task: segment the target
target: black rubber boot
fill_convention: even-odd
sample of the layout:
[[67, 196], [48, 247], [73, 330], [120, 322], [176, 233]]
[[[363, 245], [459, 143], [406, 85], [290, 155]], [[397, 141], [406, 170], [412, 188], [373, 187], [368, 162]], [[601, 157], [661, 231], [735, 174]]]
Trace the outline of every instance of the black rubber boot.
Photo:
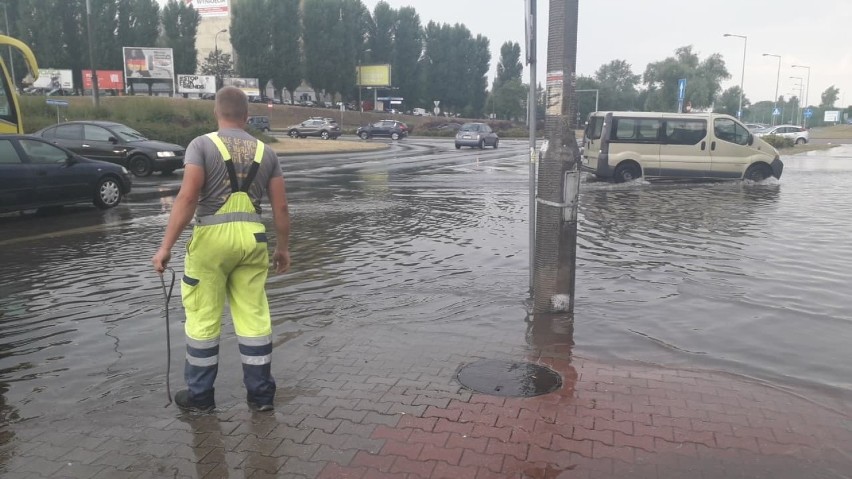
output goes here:
[[274, 410], [274, 406], [271, 404], [260, 404], [255, 401], [251, 399], [250, 395], [247, 395], [246, 401], [249, 409], [255, 412], [269, 412]]
[[215, 403], [212, 399], [208, 402], [199, 402], [192, 400], [188, 390], [181, 390], [175, 394], [175, 404], [181, 409], [188, 412], [200, 412], [204, 413], [211, 412], [215, 409]]

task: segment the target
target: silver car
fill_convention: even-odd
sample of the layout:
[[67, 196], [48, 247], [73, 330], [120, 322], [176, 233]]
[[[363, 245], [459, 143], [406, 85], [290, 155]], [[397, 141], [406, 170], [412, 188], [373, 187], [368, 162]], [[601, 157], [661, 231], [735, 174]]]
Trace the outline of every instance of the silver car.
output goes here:
[[487, 146], [491, 146], [495, 149], [498, 149], [499, 137], [486, 123], [466, 123], [458, 131], [455, 138], [455, 148], [459, 150], [462, 146], [477, 147], [482, 150]]

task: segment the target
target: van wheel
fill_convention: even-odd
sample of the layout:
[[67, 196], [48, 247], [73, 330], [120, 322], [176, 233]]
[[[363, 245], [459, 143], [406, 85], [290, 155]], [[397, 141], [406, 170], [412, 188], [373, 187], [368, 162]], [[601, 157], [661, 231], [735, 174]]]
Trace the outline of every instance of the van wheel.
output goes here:
[[632, 181], [641, 178], [642, 175], [641, 170], [637, 164], [630, 162], [621, 164], [615, 169], [614, 176], [614, 181], [617, 183], [622, 183]]
[[750, 181], [759, 182], [764, 180], [772, 176], [772, 170], [767, 164], [758, 163], [750, 166], [746, 171], [743, 178]]

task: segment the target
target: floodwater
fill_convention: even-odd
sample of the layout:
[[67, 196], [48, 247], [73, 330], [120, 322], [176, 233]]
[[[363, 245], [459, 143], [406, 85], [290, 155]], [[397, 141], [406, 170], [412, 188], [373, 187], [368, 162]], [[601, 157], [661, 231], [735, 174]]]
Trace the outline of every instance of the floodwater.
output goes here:
[[[852, 146], [786, 158], [783, 179], [762, 184], [727, 183], [611, 184], [584, 181], [582, 192], [573, 353], [588, 358], [635, 360], [666, 365], [732, 372], [779, 386], [826, 392], [845, 398], [852, 390], [852, 302], [849, 287], [852, 282]], [[418, 147], [413, 139], [411, 149], [384, 155], [284, 159], [293, 211], [292, 273], [271, 278], [268, 286], [277, 347], [296, 340], [322, 341], [322, 334], [358, 334], [359, 326], [383, 324], [387, 331], [404, 331], [409, 342], [452, 334], [474, 342], [503, 337], [492, 333], [522, 328], [527, 290], [527, 165], [524, 144], [507, 142], [494, 152], [455, 151], [435, 141]], [[47, 416], [69, 416], [101, 410], [163, 390], [164, 336], [160, 282], [148, 266], [166, 223], [169, 199], [131, 203], [104, 214], [88, 208], [74, 208], [56, 217], [0, 218], [0, 399], [0, 422], [15, 422]], [[183, 349], [179, 297], [172, 302], [173, 385], [180, 381]], [[515, 343], [495, 344], [493, 349], [518, 347], [523, 337]], [[181, 272], [179, 245], [174, 266]]]

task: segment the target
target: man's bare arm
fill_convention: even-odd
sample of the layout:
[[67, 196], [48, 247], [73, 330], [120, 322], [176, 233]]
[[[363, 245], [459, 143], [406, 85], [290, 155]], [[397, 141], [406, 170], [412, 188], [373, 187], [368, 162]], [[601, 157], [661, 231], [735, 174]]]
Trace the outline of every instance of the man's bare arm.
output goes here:
[[276, 272], [281, 273], [286, 272], [290, 266], [289, 242], [290, 226], [290, 218], [285, 183], [283, 177], [274, 177], [269, 180], [268, 187], [268, 193], [272, 210], [277, 240], [276, 250], [273, 254], [273, 261]]
[[185, 167], [181, 188], [174, 202], [164, 237], [160, 248], [152, 259], [155, 271], [161, 273], [165, 270], [171, 257], [171, 251], [183, 231], [191, 221], [196, 209], [200, 192], [204, 184], [205, 176], [203, 167], [190, 164]]

